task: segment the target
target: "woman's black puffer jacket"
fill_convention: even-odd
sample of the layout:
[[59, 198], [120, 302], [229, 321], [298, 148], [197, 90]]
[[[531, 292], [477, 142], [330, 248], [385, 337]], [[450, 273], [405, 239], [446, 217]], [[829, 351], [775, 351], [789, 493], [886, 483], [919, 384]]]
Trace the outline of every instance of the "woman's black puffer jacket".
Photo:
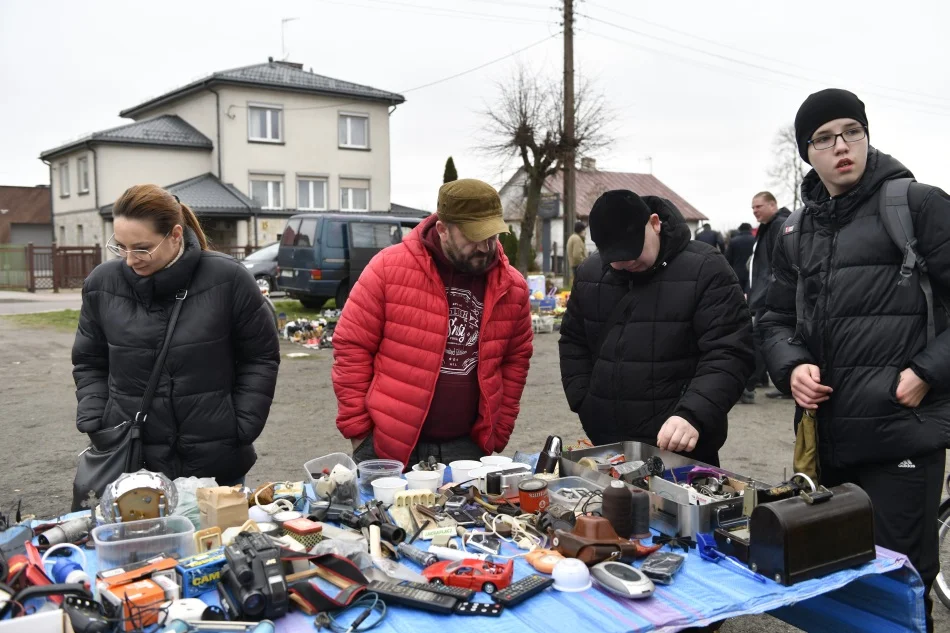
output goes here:
[[231, 256], [201, 250], [193, 231], [186, 229], [184, 254], [173, 265], [149, 277], [139, 277], [121, 260], [111, 260], [96, 267], [84, 283], [81, 316], [72, 354], [78, 403], [77, 426], [84, 433], [112, 427], [135, 417], [161, 345], [178, 290], [188, 289], [155, 395], [143, 429], [143, 442], [146, 467], [174, 478], [182, 476], [214, 477], [221, 483], [234, 481], [245, 475], [257, 460], [253, 444], [264, 428], [274, 394], [280, 358], [278, 336], [273, 318], [252, 275]]

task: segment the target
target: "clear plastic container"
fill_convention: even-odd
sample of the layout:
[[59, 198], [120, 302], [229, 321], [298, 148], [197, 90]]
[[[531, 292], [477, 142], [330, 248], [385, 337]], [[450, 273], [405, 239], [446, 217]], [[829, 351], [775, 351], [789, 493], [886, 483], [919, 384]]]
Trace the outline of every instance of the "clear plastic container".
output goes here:
[[[333, 453], [305, 462], [304, 467], [316, 498], [320, 500], [327, 500], [332, 496], [334, 502], [338, 503], [358, 505], [359, 499], [359, 492], [357, 484], [357, 466], [350, 456], [344, 453]], [[348, 477], [341, 473], [336, 476], [335, 481], [317, 482], [325, 471], [329, 475], [338, 464], [352, 471], [352, 475]]]
[[187, 518], [180, 516], [168, 517], [102, 525], [91, 530], [101, 571], [140, 561], [162, 554], [168, 557], [179, 559], [195, 554], [194, 527]]
[[586, 495], [590, 492], [602, 492], [604, 488], [599, 484], [577, 476], [569, 476], [548, 481], [548, 491], [551, 503], [570, 509], [582, 510], [586, 504], [586, 511], [599, 512], [602, 504], [600, 496], [595, 496], [588, 503]]
[[383, 459], [369, 460], [361, 462], [357, 466], [360, 493], [371, 496], [374, 495], [372, 484], [373, 480], [385, 477], [401, 477], [404, 467], [402, 463], [396, 460]]

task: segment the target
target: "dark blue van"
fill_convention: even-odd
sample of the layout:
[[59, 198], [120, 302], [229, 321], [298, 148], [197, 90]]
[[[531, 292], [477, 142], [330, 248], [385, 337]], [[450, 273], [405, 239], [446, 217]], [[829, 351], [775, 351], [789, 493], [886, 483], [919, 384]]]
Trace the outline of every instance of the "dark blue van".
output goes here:
[[329, 298], [335, 298], [338, 310], [343, 308], [352, 285], [373, 256], [385, 247], [401, 242], [402, 238], [421, 222], [423, 218], [392, 215], [317, 212], [294, 215], [289, 219], [281, 240], [278, 253], [279, 287], [292, 298], [297, 299], [307, 308], [320, 308]]

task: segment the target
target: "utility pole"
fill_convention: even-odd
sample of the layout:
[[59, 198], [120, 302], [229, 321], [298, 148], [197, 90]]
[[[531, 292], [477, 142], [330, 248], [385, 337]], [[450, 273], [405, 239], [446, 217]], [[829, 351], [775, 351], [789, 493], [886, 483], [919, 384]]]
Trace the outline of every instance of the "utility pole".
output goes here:
[[565, 151], [563, 163], [563, 239], [562, 243], [563, 255], [563, 284], [570, 289], [572, 283], [572, 272], [568, 258], [567, 243], [572, 234], [575, 221], [575, 131], [573, 37], [573, 0], [564, 0], [564, 115]]

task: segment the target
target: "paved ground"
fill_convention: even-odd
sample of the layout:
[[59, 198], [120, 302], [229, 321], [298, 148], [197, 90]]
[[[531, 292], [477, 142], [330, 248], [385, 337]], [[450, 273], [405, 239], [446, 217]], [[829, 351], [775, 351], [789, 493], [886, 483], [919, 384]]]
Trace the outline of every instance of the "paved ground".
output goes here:
[[[52, 331], [21, 330], [0, 318], [0, 428], [5, 432], [0, 447], [0, 505], [5, 510], [22, 497], [24, 510], [46, 518], [68, 510], [77, 454], [85, 445], [84, 438], [74, 429], [75, 401], [70, 362], [71, 334]], [[303, 478], [305, 461], [332, 451], [349, 451], [349, 442], [339, 437], [334, 425], [336, 406], [329, 380], [330, 351], [317, 351], [305, 360], [283, 359], [276, 396], [267, 428], [257, 444], [259, 461], [249, 474], [249, 482]], [[791, 402], [766, 400], [760, 392], [760, 404], [736, 407], [731, 415], [729, 439], [720, 456], [724, 468], [769, 482], [783, 481], [792, 451]], [[555, 433], [571, 443], [583, 433], [575, 416], [568, 411], [559, 380], [556, 334], [539, 335], [518, 423], [506, 453], [511, 455], [516, 448], [539, 451], [547, 434]], [[728, 633], [759, 631], [776, 632], [798, 631], [766, 615], [730, 620], [722, 630]], [[937, 605], [938, 630], [950, 631], [948, 611]], [[284, 344], [284, 353], [306, 351], [291, 344]]]
[[0, 315], [36, 313], [56, 311], [67, 309], [79, 309], [81, 305], [81, 290], [62, 290], [57, 293], [50, 291], [39, 291], [32, 293], [22, 291], [0, 291]]

